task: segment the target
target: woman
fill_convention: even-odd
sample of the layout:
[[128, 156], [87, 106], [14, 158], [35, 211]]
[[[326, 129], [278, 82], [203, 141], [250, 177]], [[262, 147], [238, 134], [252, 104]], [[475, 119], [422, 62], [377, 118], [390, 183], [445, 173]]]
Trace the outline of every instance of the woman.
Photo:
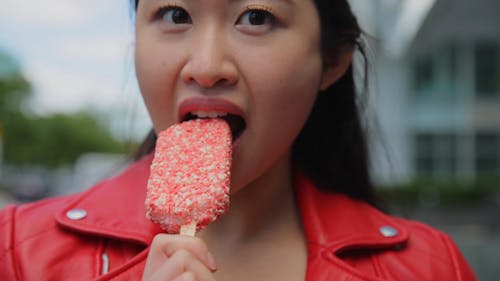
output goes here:
[[[140, 88], [155, 129], [137, 153], [138, 160], [120, 175], [104, 182], [81, 194], [5, 209], [1, 215], [3, 249], [0, 258], [7, 266], [0, 270], [1, 280], [203, 280], [473, 280], [473, 274], [452, 241], [445, 235], [425, 225], [388, 216], [369, 205], [375, 201], [367, 169], [367, 153], [358, 115], [351, 62], [361, 32], [346, 0], [175, 0], [136, 0], [136, 71]], [[233, 162], [231, 182], [231, 207], [228, 213], [193, 237], [163, 234], [160, 228], [144, 218], [144, 196], [156, 133], [183, 121], [196, 111], [206, 114], [219, 112], [230, 113], [238, 121], [230, 124], [233, 135]]]

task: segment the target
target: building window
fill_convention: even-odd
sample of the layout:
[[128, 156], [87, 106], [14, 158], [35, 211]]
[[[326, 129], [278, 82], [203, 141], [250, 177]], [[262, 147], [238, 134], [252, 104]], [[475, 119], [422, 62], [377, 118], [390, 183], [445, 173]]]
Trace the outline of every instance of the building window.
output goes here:
[[476, 174], [479, 176], [485, 176], [500, 175], [500, 132], [481, 132], [476, 134], [475, 142], [476, 150], [476, 160], [475, 158]]
[[432, 144], [432, 136], [427, 134], [423, 134], [416, 136], [415, 143], [416, 167], [418, 175], [423, 176], [431, 176], [434, 169], [433, 151]]
[[443, 55], [445, 62], [444, 70], [445, 74], [445, 90], [449, 92], [447, 93], [451, 95], [456, 95], [457, 86], [458, 66], [458, 49], [456, 44], [451, 44], [444, 49], [444, 53]]
[[452, 96], [456, 95], [456, 80], [458, 68], [457, 61], [457, 52], [458, 52], [456, 44], [451, 43], [438, 48], [427, 54], [419, 57], [413, 62], [413, 90], [418, 93], [429, 94], [436, 96]]
[[478, 43], [475, 47], [474, 51], [475, 61], [475, 86], [478, 97], [486, 98], [500, 95], [500, 47], [498, 44], [490, 43]]
[[432, 90], [434, 86], [434, 69], [433, 62], [430, 56], [420, 59], [416, 60], [414, 64], [414, 76], [413, 87], [416, 92], [427, 92]]
[[422, 133], [415, 136], [415, 161], [417, 176], [431, 178], [454, 178], [457, 173], [457, 135], [450, 133], [449, 134], [443, 133]]

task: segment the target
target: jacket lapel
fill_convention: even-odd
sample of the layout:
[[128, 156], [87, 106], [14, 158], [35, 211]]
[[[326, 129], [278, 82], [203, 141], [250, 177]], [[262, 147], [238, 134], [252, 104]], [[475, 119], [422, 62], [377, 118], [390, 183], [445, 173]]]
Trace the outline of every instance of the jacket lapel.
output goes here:
[[[67, 229], [81, 233], [124, 240], [134, 241], [145, 245], [149, 245], [155, 235], [161, 232], [161, 229], [145, 217], [146, 210], [144, 204], [146, 193], [146, 187], [149, 174], [149, 169], [152, 159], [152, 155], [150, 155], [131, 165], [128, 169], [118, 176], [103, 182], [81, 195], [73, 202], [56, 215], [56, 219], [59, 224]], [[85, 217], [78, 219], [72, 218], [69, 213], [76, 210], [81, 210], [85, 213]]]
[[309, 261], [308, 266], [307, 280], [379, 280], [364, 275], [343, 262], [339, 256], [344, 252], [352, 250], [389, 249], [396, 249], [407, 242], [409, 235], [407, 229], [400, 224], [397, 219], [390, 217], [364, 202], [357, 201], [341, 194], [325, 193], [318, 190], [311, 181], [300, 173], [296, 173], [296, 186], [298, 200], [308, 246]]

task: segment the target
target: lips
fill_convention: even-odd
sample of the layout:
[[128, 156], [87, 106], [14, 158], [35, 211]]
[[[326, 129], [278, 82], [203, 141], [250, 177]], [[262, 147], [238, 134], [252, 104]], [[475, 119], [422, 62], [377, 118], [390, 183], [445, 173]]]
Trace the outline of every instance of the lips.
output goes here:
[[205, 97], [197, 97], [195, 98], [190, 98], [185, 100], [180, 104], [178, 112], [179, 116], [179, 122], [181, 122], [201, 118], [221, 118], [227, 122], [231, 129], [233, 142], [242, 135], [246, 127], [246, 120], [244, 111], [236, 105], [228, 101], [217, 98]]

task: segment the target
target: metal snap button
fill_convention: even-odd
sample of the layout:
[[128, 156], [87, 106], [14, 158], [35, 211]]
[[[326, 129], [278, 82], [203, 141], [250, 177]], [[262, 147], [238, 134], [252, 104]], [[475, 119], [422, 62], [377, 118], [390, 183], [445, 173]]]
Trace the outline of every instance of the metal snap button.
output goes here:
[[82, 209], [71, 209], [73, 210], [69, 210], [66, 214], [66, 217], [72, 220], [80, 220], [86, 217], [87, 215], [87, 211]]
[[381, 235], [388, 238], [397, 236], [398, 234], [398, 230], [391, 226], [383, 226], [379, 228], [379, 231]]

